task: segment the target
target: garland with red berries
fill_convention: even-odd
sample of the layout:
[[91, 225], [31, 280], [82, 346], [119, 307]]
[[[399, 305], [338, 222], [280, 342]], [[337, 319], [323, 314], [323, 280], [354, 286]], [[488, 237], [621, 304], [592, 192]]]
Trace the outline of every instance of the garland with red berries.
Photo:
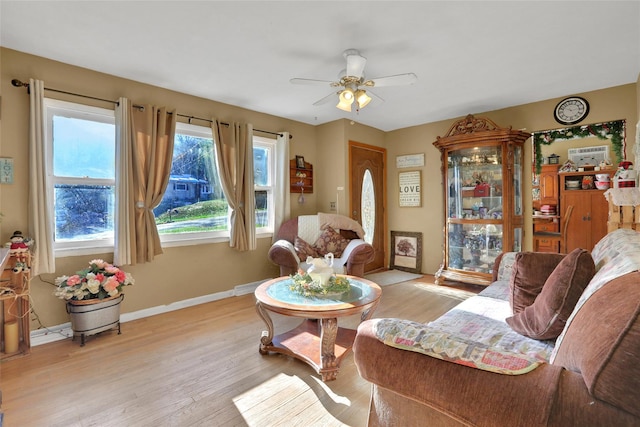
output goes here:
[[567, 140], [594, 136], [603, 140], [610, 139], [613, 151], [616, 157], [616, 164], [626, 158], [626, 145], [625, 138], [626, 120], [617, 120], [608, 122], [586, 125], [572, 127], [538, 132], [534, 132], [533, 136], [535, 163], [535, 170], [538, 175], [541, 170], [541, 166], [543, 162], [543, 157], [541, 147], [543, 145], [549, 145], [555, 141], [560, 140]]

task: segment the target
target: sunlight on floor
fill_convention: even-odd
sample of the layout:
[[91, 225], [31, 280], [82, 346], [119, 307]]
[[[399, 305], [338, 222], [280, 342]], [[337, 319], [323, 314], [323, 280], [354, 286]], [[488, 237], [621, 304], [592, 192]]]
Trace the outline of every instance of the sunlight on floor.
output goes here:
[[417, 281], [415, 281], [414, 286], [418, 288], [423, 289], [432, 293], [451, 298], [457, 299], [463, 301], [472, 296], [476, 295], [475, 293], [468, 291], [457, 289], [450, 288], [429, 283]]
[[[338, 406], [351, 406], [350, 400], [333, 392], [330, 387], [319, 379], [313, 376], [303, 379], [295, 375], [291, 376], [284, 373], [280, 373], [259, 385], [233, 398], [234, 403], [239, 413], [241, 413], [248, 426], [303, 425], [307, 426], [320, 425], [324, 426], [343, 425], [331, 413]], [[287, 420], [282, 419], [283, 413], [287, 413]], [[311, 414], [314, 419], [309, 419]]]

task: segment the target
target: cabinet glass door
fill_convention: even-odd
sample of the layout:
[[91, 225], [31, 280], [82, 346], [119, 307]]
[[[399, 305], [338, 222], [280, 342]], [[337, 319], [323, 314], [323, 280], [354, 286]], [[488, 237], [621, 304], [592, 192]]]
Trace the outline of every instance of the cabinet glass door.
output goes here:
[[449, 188], [447, 197], [448, 219], [448, 241], [447, 266], [452, 269], [485, 273], [490, 273], [496, 257], [503, 250], [503, 206], [502, 147], [495, 146], [477, 147], [449, 151], [447, 169]]

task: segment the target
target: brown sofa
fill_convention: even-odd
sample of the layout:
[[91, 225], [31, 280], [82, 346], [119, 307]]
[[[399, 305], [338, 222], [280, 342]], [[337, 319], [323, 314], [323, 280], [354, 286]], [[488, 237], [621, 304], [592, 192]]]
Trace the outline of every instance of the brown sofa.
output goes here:
[[[277, 241], [273, 244], [268, 253], [269, 260], [280, 267], [280, 276], [288, 276], [295, 273], [300, 269], [306, 270], [309, 266], [305, 263], [306, 255], [301, 245], [318, 249], [319, 241], [331, 250], [332, 247], [335, 256], [333, 266], [335, 272], [339, 274], [346, 274], [363, 278], [366, 264], [374, 259], [374, 247], [363, 240], [364, 232], [360, 224], [348, 217], [340, 215], [324, 213], [319, 213], [315, 215], [306, 215], [293, 218], [284, 222], [277, 233]], [[335, 242], [327, 243], [321, 239], [329, 227], [338, 234], [337, 239], [343, 239], [345, 248], [335, 253]], [[322, 250], [312, 256], [321, 256], [325, 255]]]
[[[604, 237], [594, 248], [592, 268], [597, 271], [577, 297], [567, 292], [558, 300], [562, 306], [575, 297], [568, 317], [559, 310], [553, 315], [553, 322], [560, 320], [561, 334], [557, 339], [536, 340], [514, 331], [506, 321], [516, 325], [513, 307], [520, 280], [534, 282], [532, 270], [543, 276], [550, 272], [536, 263], [541, 255], [534, 253], [505, 255], [496, 264], [495, 281], [478, 295], [467, 300], [435, 321], [421, 326], [402, 319], [372, 319], [360, 324], [354, 344], [354, 359], [361, 376], [372, 384], [369, 426], [581, 426], [640, 426], [640, 247], [640, 233], [629, 230], [618, 230]], [[552, 351], [548, 360], [534, 360], [525, 374], [505, 374], [478, 367], [493, 350], [503, 351], [518, 339], [522, 340], [518, 348], [525, 353], [537, 346]], [[484, 342], [467, 343], [468, 353], [481, 349], [482, 358], [467, 358], [468, 354], [447, 354], [448, 348], [441, 341], [426, 352], [424, 343], [443, 331], [449, 340], [457, 333], [483, 337]], [[555, 270], [531, 298], [533, 307], [553, 281], [572, 281], [584, 271], [573, 271], [570, 279], [560, 278]], [[486, 331], [474, 328], [475, 322], [467, 320], [488, 316], [500, 333], [482, 335]], [[404, 341], [390, 339], [381, 330], [386, 323], [387, 333], [391, 324], [399, 335], [404, 333]], [[505, 353], [526, 359], [532, 355], [517, 354], [513, 347]], [[527, 256], [530, 266], [519, 265]], [[404, 332], [402, 327], [412, 329], [411, 335]], [[489, 359], [494, 368], [500, 364]]]

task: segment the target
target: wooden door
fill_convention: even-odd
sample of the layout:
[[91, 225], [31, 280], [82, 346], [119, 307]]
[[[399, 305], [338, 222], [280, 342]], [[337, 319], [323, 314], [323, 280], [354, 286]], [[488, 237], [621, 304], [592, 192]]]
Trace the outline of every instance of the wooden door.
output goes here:
[[373, 246], [375, 251], [374, 260], [365, 266], [365, 272], [385, 268], [386, 230], [385, 226], [386, 222], [384, 204], [386, 197], [385, 172], [386, 150], [382, 148], [349, 141], [350, 171], [350, 217], [362, 224], [366, 233], [365, 240]]
[[608, 204], [601, 191], [592, 191], [574, 190], [565, 192], [562, 203], [563, 214], [568, 205], [574, 205], [574, 210], [568, 227], [567, 244], [567, 253], [577, 248], [582, 248], [591, 251], [596, 243], [607, 234], [608, 208]]
[[544, 165], [539, 177], [540, 181], [539, 183], [540, 187], [540, 204], [546, 204], [557, 205], [559, 197], [558, 190], [558, 175], [557, 171], [558, 169], [557, 165]]
[[609, 205], [603, 194], [603, 191], [591, 193], [591, 216], [590, 214], [591, 223], [590, 246], [584, 249], [591, 251], [597, 242], [601, 240], [608, 232], [608, 225], [607, 227]]
[[[574, 207], [569, 223], [567, 233], [567, 254], [576, 248], [583, 248], [587, 249], [590, 243], [590, 232], [591, 226], [588, 218], [591, 210], [591, 199], [584, 193], [578, 190], [566, 191], [561, 206], [561, 215], [563, 216], [568, 205], [573, 205]], [[564, 218], [561, 218], [561, 223]]]

